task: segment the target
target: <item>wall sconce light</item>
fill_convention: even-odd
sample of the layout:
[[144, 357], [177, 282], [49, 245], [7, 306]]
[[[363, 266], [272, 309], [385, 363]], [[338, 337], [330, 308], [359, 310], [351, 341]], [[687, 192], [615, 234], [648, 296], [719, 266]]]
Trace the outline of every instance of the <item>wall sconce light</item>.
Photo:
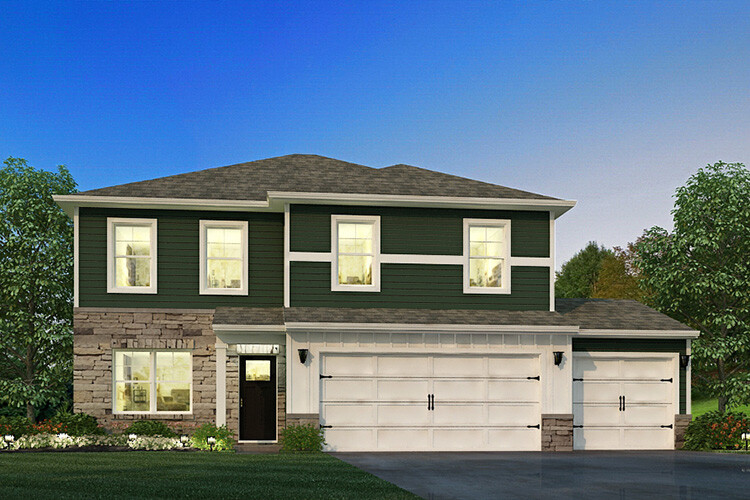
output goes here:
[[748, 443], [750, 440], [750, 433], [743, 433], [741, 437], [742, 439], [743, 440], [744, 440], [746, 448], [746, 451], [748, 451]]
[[209, 436], [207, 439], [207, 443], [209, 444], [210, 448], [211, 452], [212, 451], [214, 446], [216, 443], [216, 438], [212, 436]]
[[554, 363], [557, 367], [558, 366], [562, 363], [563, 355], [563, 351], [554, 351], [553, 353], [554, 359]]
[[690, 358], [692, 356], [688, 354], [680, 354], [680, 367], [683, 368], [687, 368], [690, 362]]
[[300, 362], [304, 365], [308, 357], [309, 351], [309, 350], [305, 348], [300, 348], [302, 349], [298, 349], [298, 353]]

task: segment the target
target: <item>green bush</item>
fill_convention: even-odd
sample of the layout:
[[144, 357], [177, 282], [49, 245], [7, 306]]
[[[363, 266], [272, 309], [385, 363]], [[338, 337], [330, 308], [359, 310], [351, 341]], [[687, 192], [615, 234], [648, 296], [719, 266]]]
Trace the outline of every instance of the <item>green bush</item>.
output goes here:
[[25, 435], [33, 434], [33, 426], [27, 418], [22, 416], [0, 416], [0, 436], [8, 435], [9, 434], [17, 437]]
[[282, 451], [289, 452], [320, 452], [325, 444], [324, 431], [311, 424], [303, 425], [290, 425], [281, 431], [280, 440], [282, 447]]
[[[223, 451], [233, 451], [234, 441], [232, 432], [225, 425], [218, 427], [210, 423], [206, 423], [196, 429], [191, 438], [191, 443], [193, 447], [204, 450]], [[214, 437], [216, 441], [212, 448], [207, 441], [209, 437]]]
[[48, 421], [53, 424], [60, 424], [60, 432], [64, 432], [71, 436], [98, 435], [106, 434], [104, 429], [99, 426], [96, 418], [85, 413], [59, 412]]
[[139, 436], [150, 436], [173, 437], [177, 435], [167, 424], [161, 421], [151, 420], [137, 420], [132, 423], [125, 431], [126, 434], [135, 434]]
[[738, 449], [744, 446], [741, 435], [750, 432], [750, 417], [740, 412], [734, 413], [730, 412], [722, 414], [717, 411], [711, 411], [696, 418], [690, 423], [686, 431], [684, 448], [690, 450], [715, 450]]

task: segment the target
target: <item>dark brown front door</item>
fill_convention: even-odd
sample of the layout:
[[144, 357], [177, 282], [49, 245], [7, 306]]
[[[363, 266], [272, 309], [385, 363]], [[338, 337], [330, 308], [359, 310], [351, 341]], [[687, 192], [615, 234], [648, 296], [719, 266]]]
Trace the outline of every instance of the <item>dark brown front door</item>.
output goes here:
[[242, 356], [240, 360], [240, 440], [276, 440], [276, 357], [270, 356]]

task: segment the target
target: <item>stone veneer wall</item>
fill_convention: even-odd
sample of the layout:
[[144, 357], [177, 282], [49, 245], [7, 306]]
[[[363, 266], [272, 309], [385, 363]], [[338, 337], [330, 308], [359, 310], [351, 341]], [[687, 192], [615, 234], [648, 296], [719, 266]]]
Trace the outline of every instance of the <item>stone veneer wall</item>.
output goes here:
[[[215, 422], [216, 412], [216, 365], [215, 346], [216, 338], [212, 329], [213, 310], [178, 310], [99, 308], [76, 308], [74, 312], [74, 410], [94, 415], [103, 425], [110, 427], [115, 422], [146, 418], [173, 421]], [[113, 415], [112, 349], [188, 349], [192, 350], [193, 376], [192, 415], [169, 414], [133, 415]]]
[[542, 435], [542, 451], [573, 451], [573, 414], [543, 414], [541, 427]]
[[320, 419], [318, 413], [298, 413], [296, 414], [287, 414], [286, 419], [288, 425], [312, 425], [318, 428], [320, 424]]
[[692, 419], [692, 414], [676, 414], [675, 417], [675, 424], [674, 426], [675, 430], [674, 434], [675, 438], [675, 449], [682, 449], [684, 445], [685, 437], [685, 433], [688, 426]]

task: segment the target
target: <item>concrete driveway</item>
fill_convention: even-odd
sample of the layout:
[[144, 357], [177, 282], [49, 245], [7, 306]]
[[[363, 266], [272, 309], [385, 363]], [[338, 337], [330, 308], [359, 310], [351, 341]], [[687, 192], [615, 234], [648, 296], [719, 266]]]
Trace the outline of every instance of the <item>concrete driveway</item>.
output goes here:
[[660, 499], [750, 498], [750, 455], [663, 451], [658, 452], [488, 453], [332, 453], [338, 458], [427, 499], [455, 499], [554, 498], [605, 499], [609, 498]]

